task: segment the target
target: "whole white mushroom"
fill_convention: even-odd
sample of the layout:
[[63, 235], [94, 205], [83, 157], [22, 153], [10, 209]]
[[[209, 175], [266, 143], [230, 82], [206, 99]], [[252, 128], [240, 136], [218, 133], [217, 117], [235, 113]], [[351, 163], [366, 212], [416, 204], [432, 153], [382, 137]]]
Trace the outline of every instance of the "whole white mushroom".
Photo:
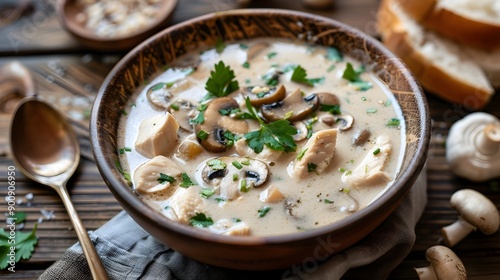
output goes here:
[[500, 221], [500, 216], [495, 204], [484, 195], [472, 189], [463, 189], [454, 193], [451, 197], [450, 202], [452, 207], [457, 210], [459, 217], [457, 221], [450, 225], [442, 228], [442, 234], [446, 245], [453, 246], [474, 230], [478, 229], [482, 232], [487, 235], [493, 234], [498, 230]]
[[424, 280], [445, 279], [449, 279], [458, 280], [467, 279], [467, 273], [465, 268], [462, 262], [454, 252], [450, 249], [444, 246], [437, 245], [427, 249], [425, 254], [427, 259], [430, 263], [430, 265], [426, 267], [415, 268], [416, 273], [417, 272], [419, 279]]

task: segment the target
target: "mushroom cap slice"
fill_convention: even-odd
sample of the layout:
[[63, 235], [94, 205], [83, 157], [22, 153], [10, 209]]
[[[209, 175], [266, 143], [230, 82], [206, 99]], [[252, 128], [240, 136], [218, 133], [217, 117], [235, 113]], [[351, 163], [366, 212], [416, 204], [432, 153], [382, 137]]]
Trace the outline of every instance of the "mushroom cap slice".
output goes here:
[[263, 162], [259, 160], [239, 157], [220, 157], [207, 160], [200, 165], [197, 170], [197, 176], [202, 177], [198, 181], [207, 187], [212, 188], [218, 188], [220, 196], [230, 200], [235, 199], [240, 193], [248, 191], [249, 188], [254, 187], [260, 187], [266, 182], [269, 175], [269, 171], [267, 165]]
[[243, 134], [248, 131], [248, 123], [243, 120], [235, 119], [229, 116], [223, 115], [218, 111], [223, 110], [228, 110], [236, 108], [240, 108], [238, 104], [233, 98], [227, 97], [218, 98], [210, 102], [204, 112], [204, 122], [195, 126], [195, 130], [196, 136], [202, 130], [208, 133], [208, 137], [205, 139], [200, 139], [198, 136], [198, 140], [203, 147], [208, 151], [217, 153], [227, 150], [228, 146], [228, 142], [224, 134], [227, 130], [232, 133]]
[[430, 267], [424, 267], [415, 269], [420, 279], [456, 279], [458, 280], [463, 279], [467, 279], [467, 273], [465, 268], [462, 262], [454, 252], [450, 249], [444, 246], [437, 245], [427, 249], [425, 254], [427, 259], [430, 263]]
[[[175, 163], [166, 157], [159, 155], [149, 160], [138, 167], [134, 173], [133, 182], [134, 180], [134, 190], [141, 194], [151, 194], [162, 193], [162, 197], [170, 197], [176, 190], [181, 179], [182, 169], [178, 167]], [[173, 179], [172, 182], [159, 180], [162, 174], [169, 176]]]
[[494, 203], [492, 201], [482, 194], [472, 189], [462, 189], [453, 194], [450, 200], [451, 206], [456, 209], [462, 218], [480, 230], [487, 235], [495, 233], [499, 229], [500, 217], [497, 209]]
[[340, 101], [338, 97], [335, 94], [327, 92], [317, 92], [319, 93], [315, 93], [319, 99], [319, 103], [321, 104], [333, 106], [334, 105], [340, 105]]
[[243, 91], [245, 96], [249, 98], [250, 102], [253, 106], [260, 106], [264, 104], [269, 104], [281, 101], [286, 97], [286, 88], [282, 85], [277, 87], [259, 86], [246, 87]]
[[298, 88], [292, 92], [281, 101], [263, 105], [261, 108], [261, 112], [264, 118], [268, 121], [276, 121], [282, 119], [286, 119], [292, 122], [302, 120], [315, 111], [319, 104], [319, 98], [314, 94], [304, 97], [302, 95], [300, 88]]
[[171, 92], [169, 90], [165, 85], [165, 83], [158, 83], [149, 87], [146, 94], [149, 104], [156, 110], [164, 110], [168, 108], [170, 100], [173, 96]]
[[250, 61], [254, 59], [266, 49], [270, 47], [271, 45], [269, 42], [265, 41], [259, 41], [257, 42], [256, 42], [250, 46], [249, 47], [247, 51], [247, 61]]
[[191, 124], [189, 120], [196, 117], [197, 111], [196, 109], [197, 105], [195, 102], [189, 100], [181, 99], [175, 99], [169, 104], [169, 108], [168, 110], [171, 114], [176, 120], [179, 125], [179, 127], [185, 130], [190, 132], [194, 131], [193, 125]]

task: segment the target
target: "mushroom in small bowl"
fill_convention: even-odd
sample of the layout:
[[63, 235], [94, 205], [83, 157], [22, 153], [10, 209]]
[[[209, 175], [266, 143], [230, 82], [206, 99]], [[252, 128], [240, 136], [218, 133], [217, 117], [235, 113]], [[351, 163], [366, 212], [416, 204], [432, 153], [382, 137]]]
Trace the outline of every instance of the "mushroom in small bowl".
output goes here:
[[[154, 237], [187, 256], [205, 263], [228, 268], [260, 270], [283, 268], [302, 262], [306, 257], [336, 253], [354, 244], [378, 226], [397, 207], [419, 176], [425, 161], [430, 135], [428, 108], [423, 92], [404, 64], [377, 41], [355, 29], [332, 20], [304, 13], [270, 9], [230, 11], [207, 15], [169, 28], [149, 39], [122, 59], [105, 80], [93, 108], [91, 126], [92, 141], [98, 166], [109, 187], [127, 212]], [[320, 240], [335, 240], [335, 251], [317, 247]], [[372, 194], [367, 199], [359, 195], [361, 189]], [[183, 58], [195, 62], [186, 68]]]

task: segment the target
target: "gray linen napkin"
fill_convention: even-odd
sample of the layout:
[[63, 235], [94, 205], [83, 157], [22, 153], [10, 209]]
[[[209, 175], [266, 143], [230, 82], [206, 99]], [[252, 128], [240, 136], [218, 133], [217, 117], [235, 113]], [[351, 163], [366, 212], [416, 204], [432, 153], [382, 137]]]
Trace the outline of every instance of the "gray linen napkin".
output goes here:
[[[203, 264], [188, 258], [160, 243], [134, 222], [132, 218], [123, 211], [97, 230], [89, 233], [105, 266], [110, 278], [119, 280], [130, 279], [183, 279], [187, 280], [264, 279], [281, 279], [285, 276], [289, 279], [339, 279], [343, 277], [351, 279], [366, 279], [366, 272], [369, 271], [371, 279], [386, 279], [390, 273], [406, 256], [410, 252], [415, 240], [414, 228], [425, 207], [426, 201], [426, 178], [424, 170], [404, 201], [379, 227], [358, 243], [338, 254], [334, 255], [319, 266], [313, 266], [306, 264], [302, 266], [295, 266], [285, 270], [259, 272], [233, 270], [215, 267]], [[79, 243], [76, 243], [65, 252], [62, 257], [42, 274], [39, 279], [43, 280], [62, 279], [92, 279]]]

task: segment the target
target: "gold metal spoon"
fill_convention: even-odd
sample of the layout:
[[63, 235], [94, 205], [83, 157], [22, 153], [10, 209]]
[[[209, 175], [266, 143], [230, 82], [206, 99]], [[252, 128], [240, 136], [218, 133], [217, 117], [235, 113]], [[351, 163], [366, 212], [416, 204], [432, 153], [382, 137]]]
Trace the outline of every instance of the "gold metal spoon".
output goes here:
[[65, 206], [77, 235], [94, 279], [108, 279], [106, 271], [72, 203], [65, 184], [73, 174], [79, 163], [80, 157], [78, 140], [75, 133], [64, 117], [54, 107], [34, 97], [23, 99], [17, 106], [11, 123], [10, 140], [12, 155], [17, 166], [26, 176], [35, 181], [53, 188], [60, 196]]

